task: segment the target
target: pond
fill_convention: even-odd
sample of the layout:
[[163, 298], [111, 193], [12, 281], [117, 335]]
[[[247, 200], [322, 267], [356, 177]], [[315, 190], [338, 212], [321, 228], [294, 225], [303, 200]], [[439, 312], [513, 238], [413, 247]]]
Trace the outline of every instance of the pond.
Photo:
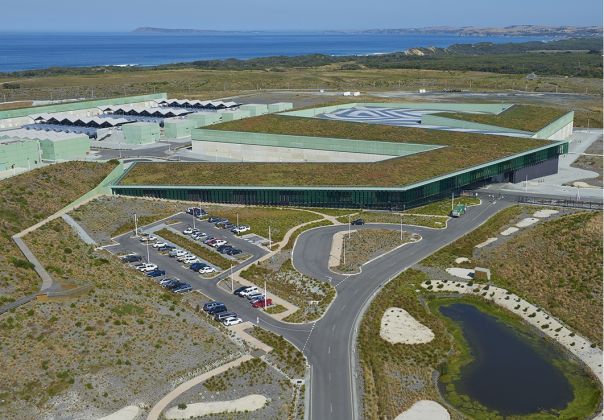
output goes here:
[[562, 357], [558, 350], [549, 342], [535, 338], [531, 339], [495, 317], [482, 311], [474, 305], [465, 303], [454, 303], [439, 306], [440, 312], [460, 326], [473, 359], [470, 363], [462, 367], [458, 378], [453, 380], [457, 394], [466, 396], [487, 408], [505, 416], [514, 415], [524, 415], [544, 411], [548, 412], [564, 409], [574, 398], [572, 386], [564, 374], [552, 361]]

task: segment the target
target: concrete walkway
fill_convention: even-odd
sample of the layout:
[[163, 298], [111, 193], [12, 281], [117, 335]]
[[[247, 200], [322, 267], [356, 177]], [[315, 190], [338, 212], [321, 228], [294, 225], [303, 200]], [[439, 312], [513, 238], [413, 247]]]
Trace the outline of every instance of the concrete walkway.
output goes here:
[[50, 291], [53, 287], [53, 280], [44, 267], [27, 246], [20, 236], [16, 235], [11, 238], [19, 248], [28, 261], [34, 265], [34, 269], [39, 276], [42, 280], [42, 284], [40, 290], [41, 292]]
[[236, 367], [249, 360], [253, 359], [252, 355], [245, 355], [235, 360], [198, 376], [180, 385], [161, 399], [158, 403], [153, 406], [148, 415], [146, 420], [158, 420], [161, 414], [172, 401], [185, 392], [197, 385], [207, 380], [232, 368]]
[[62, 219], [73, 228], [78, 235], [86, 244], [91, 245], [95, 245], [96, 243], [93, 238], [91, 238], [89, 234], [68, 214], [63, 214]]
[[254, 324], [248, 321], [237, 325], [230, 327], [231, 332], [232, 331], [249, 345], [255, 349], [263, 351], [267, 353], [271, 352], [273, 349], [272, 347], [259, 340], [245, 331], [246, 330], [254, 327]]

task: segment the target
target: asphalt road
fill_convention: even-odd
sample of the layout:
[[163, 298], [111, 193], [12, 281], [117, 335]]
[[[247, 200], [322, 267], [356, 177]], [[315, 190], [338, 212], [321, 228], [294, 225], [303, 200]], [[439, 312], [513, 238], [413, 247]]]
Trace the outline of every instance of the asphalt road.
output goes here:
[[[337, 289], [337, 297], [323, 318], [312, 324], [290, 324], [277, 321], [262, 312], [252, 308], [246, 300], [235, 296], [216, 284], [228, 276], [228, 271], [211, 280], [204, 279], [175, 260], [150, 249], [151, 261], [167, 271], [168, 276], [174, 276], [186, 281], [209, 298], [224, 302], [230, 310], [236, 311], [240, 316], [284, 337], [305, 353], [311, 369], [310, 410], [307, 417], [314, 420], [332, 419], [339, 420], [362, 418], [361, 396], [357, 381], [356, 334], [363, 312], [377, 292], [392, 278], [436, 251], [476, 228], [511, 203], [504, 201], [496, 201], [469, 208], [462, 218], [450, 220], [448, 229], [439, 230], [402, 225], [405, 231], [421, 234], [423, 240], [401, 247], [365, 265], [360, 274], [348, 276], [333, 273], [327, 268], [333, 234], [348, 229], [347, 225], [330, 226], [307, 231], [299, 236], [293, 251], [293, 263], [298, 270], [317, 279], [331, 282]], [[237, 268], [253, 263], [267, 251], [202, 222], [200, 229], [213, 236], [223, 235], [231, 242], [251, 253], [252, 257]], [[134, 251], [146, 256], [146, 246], [137, 239], [127, 234], [117, 238], [119, 245], [111, 248], [112, 252]], [[400, 226], [371, 224], [356, 228], [380, 228], [398, 230]], [[183, 229], [191, 223], [191, 216], [179, 215], [182, 223], [173, 227]], [[146, 226], [144, 230], [153, 230], [158, 224]]]

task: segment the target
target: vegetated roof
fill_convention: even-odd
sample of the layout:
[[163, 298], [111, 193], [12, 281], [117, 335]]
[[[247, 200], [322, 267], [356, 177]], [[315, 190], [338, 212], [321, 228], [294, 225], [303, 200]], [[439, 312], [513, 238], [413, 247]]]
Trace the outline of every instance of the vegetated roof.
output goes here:
[[520, 138], [446, 131], [420, 129], [273, 115], [268, 115], [212, 126], [227, 130], [249, 131], [282, 134], [303, 134], [311, 136], [432, 144], [447, 146], [434, 150], [374, 163], [188, 163], [138, 163], [122, 181], [121, 185], [199, 185], [286, 186], [343, 186], [398, 187], [418, 182], [513, 155], [546, 145], [547, 141], [528, 138]]
[[439, 116], [490, 125], [515, 129], [532, 132], [536, 132], [567, 113], [566, 111], [556, 108], [527, 105], [514, 105], [498, 115], [486, 114], [452, 113], [438, 113]]

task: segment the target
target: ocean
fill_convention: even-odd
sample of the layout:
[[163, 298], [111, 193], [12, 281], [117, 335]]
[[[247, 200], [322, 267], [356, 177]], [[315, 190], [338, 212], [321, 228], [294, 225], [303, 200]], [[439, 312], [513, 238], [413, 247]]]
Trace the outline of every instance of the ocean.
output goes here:
[[492, 42], [497, 43], [545, 40], [545, 38], [529, 37], [482, 37], [439, 35], [345, 34], [309, 32], [284, 32], [185, 34], [139, 33], [46, 33], [0, 32], [0, 72], [7, 72], [55, 67], [78, 67], [108, 65], [130, 65], [145, 66], [201, 60], [234, 58], [243, 59], [281, 55], [292, 56], [316, 53], [332, 55], [364, 55], [394, 52], [416, 47], [446, 47], [456, 43]]

